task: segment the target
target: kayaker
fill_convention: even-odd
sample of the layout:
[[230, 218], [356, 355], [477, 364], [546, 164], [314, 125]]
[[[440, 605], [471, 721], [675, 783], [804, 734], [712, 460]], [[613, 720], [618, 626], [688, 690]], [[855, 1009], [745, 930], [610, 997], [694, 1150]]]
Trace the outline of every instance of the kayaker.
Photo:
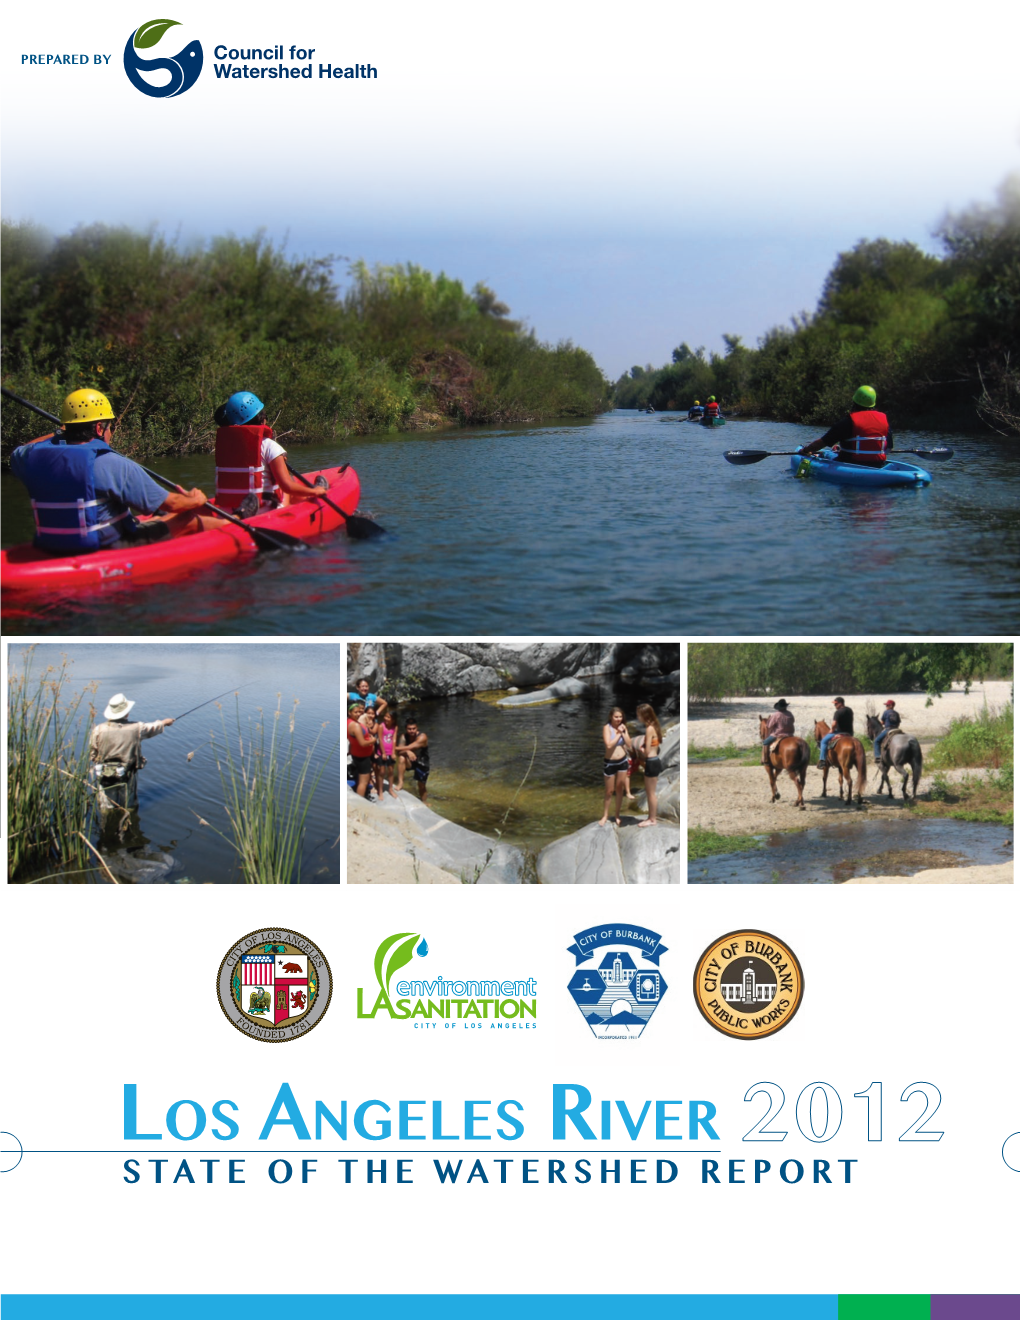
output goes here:
[[795, 721], [793, 715], [789, 713], [789, 705], [785, 699], [779, 699], [773, 706], [773, 714], [768, 717], [766, 728], [766, 737], [762, 739], [762, 763], [768, 765], [769, 749], [774, 742], [781, 738], [795, 735]]
[[901, 717], [895, 709], [895, 701], [890, 699], [885, 702], [885, 708], [881, 716], [882, 730], [876, 737], [873, 744], [874, 760], [876, 764], [881, 764], [881, 743], [891, 731], [900, 727]]
[[853, 406], [847, 415], [830, 428], [821, 438], [801, 448], [800, 453], [811, 454], [827, 447], [836, 449], [840, 462], [878, 468], [885, 464], [887, 452], [894, 450], [887, 415], [875, 408], [877, 396], [873, 387], [864, 384], [856, 390], [852, 399]]
[[842, 697], [833, 698], [834, 714], [829, 733], [824, 736], [819, 747], [818, 768], [826, 768], [828, 748], [832, 741], [840, 735], [854, 736], [853, 719], [853, 712], [851, 708], [847, 707]]
[[261, 508], [274, 507], [313, 497], [321, 490], [328, 489], [328, 480], [321, 475], [315, 479], [315, 488], [309, 488], [292, 476], [287, 467], [286, 450], [275, 440], [272, 428], [267, 426], [263, 403], [251, 391], [238, 391], [216, 410], [213, 417], [218, 426], [215, 442], [216, 486], [216, 503], [242, 517], [254, 516]]
[[704, 416], [705, 411], [704, 406], [700, 404], [700, 401], [695, 400], [694, 405], [689, 409], [688, 416], [689, 419], [698, 419]]
[[[29, 491], [36, 523], [35, 545], [46, 550], [67, 555], [142, 544], [217, 527], [216, 519], [197, 515], [208, 498], [197, 487], [186, 493], [168, 492], [154, 482], [138, 464], [110, 449], [110, 438], [115, 415], [107, 397], [92, 388], [69, 393], [60, 410], [62, 430], [19, 447], [11, 456], [11, 467]], [[140, 523], [132, 515], [132, 511], [156, 516]]]
[[720, 406], [717, 401], [715, 396], [709, 396], [704, 412], [706, 419], [715, 419], [721, 416]]
[[110, 806], [134, 811], [138, 805], [137, 776], [146, 761], [140, 750], [142, 741], [155, 736], [174, 723], [173, 717], [149, 722], [128, 722], [127, 717], [136, 703], [120, 692], [111, 699], [104, 712], [104, 722], [93, 727], [90, 740], [90, 760], [97, 768], [96, 772], [101, 790]]

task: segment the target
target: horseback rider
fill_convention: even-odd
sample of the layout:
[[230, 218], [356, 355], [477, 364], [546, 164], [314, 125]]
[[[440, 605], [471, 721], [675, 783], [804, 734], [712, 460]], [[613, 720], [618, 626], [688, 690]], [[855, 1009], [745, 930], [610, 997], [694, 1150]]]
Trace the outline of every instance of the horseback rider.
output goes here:
[[780, 699], [774, 705], [773, 709], [774, 713], [768, 717], [766, 728], [766, 736], [762, 740], [762, 764], [768, 765], [771, 745], [784, 737], [793, 735], [795, 731], [795, 724], [793, 715], [789, 713], [789, 707], [786, 699]]
[[827, 766], [827, 752], [832, 741], [842, 735], [854, 736], [853, 719], [853, 711], [845, 703], [842, 697], [832, 699], [835, 710], [829, 733], [822, 738], [819, 748], [818, 768], [823, 769]]
[[881, 744], [890, 732], [900, 727], [901, 717], [895, 709], [895, 702], [888, 699], [885, 703], [885, 709], [881, 717], [882, 731], [875, 737], [873, 747], [875, 764], [881, 764]]

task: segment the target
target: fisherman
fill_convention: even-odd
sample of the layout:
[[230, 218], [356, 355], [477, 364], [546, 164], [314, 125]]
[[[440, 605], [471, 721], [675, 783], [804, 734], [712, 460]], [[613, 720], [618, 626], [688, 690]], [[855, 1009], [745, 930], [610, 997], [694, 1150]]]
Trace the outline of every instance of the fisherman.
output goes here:
[[[164, 491], [136, 463], [111, 449], [110, 442], [114, 413], [107, 397], [92, 388], [69, 393], [59, 412], [63, 430], [18, 447], [11, 456], [11, 467], [29, 491], [36, 523], [35, 546], [64, 555], [129, 547], [214, 528], [217, 521], [197, 514], [208, 498], [197, 488], [185, 493]], [[131, 511], [157, 516], [138, 523]]]
[[287, 466], [286, 450], [275, 440], [272, 428], [267, 426], [263, 403], [251, 391], [238, 391], [216, 410], [213, 417], [218, 426], [215, 442], [216, 486], [216, 503], [246, 519], [261, 510], [313, 497], [330, 485], [324, 475], [317, 476], [313, 487], [306, 486], [291, 474]]
[[819, 439], [801, 448], [800, 452], [806, 454], [815, 453], [826, 447], [835, 448], [840, 462], [878, 468], [886, 464], [887, 452], [893, 450], [893, 441], [886, 414], [875, 408], [877, 396], [873, 387], [863, 384], [855, 392], [852, 399], [853, 407]]
[[703, 405], [701, 405], [699, 400], [695, 400], [694, 405], [689, 409], [688, 416], [689, 419], [699, 419], [703, 417], [705, 410]]
[[901, 717], [895, 709], [895, 701], [890, 699], [885, 702], [885, 709], [881, 717], [882, 729], [874, 740], [873, 748], [874, 752], [874, 760], [876, 764], [881, 764], [881, 743], [891, 731], [900, 727]]
[[830, 743], [840, 735], [854, 736], [852, 708], [847, 707], [842, 696], [832, 699], [835, 710], [829, 733], [824, 736], [819, 747], [818, 768], [825, 768], [827, 761], [827, 753]]
[[90, 741], [90, 760], [97, 768], [96, 774], [102, 791], [110, 805], [134, 811], [138, 805], [137, 778], [139, 769], [147, 763], [140, 750], [142, 741], [157, 735], [175, 722], [172, 717], [146, 723], [128, 722], [127, 716], [136, 703], [119, 692], [111, 699], [104, 712], [105, 723], [94, 725]]
[[786, 699], [779, 699], [773, 706], [774, 713], [768, 717], [766, 728], [767, 736], [762, 739], [762, 763], [767, 765], [769, 761], [770, 748], [773, 743], [784, 737], [791, 736], [795, 734], [795, 723], [793, 715], [789, 713], [789, 707]]
[[720, 406], [716, 399], [716, 395], [709, 396], [705, 410], [705, 419], [712, 419], [721, 418], [721, 413]]

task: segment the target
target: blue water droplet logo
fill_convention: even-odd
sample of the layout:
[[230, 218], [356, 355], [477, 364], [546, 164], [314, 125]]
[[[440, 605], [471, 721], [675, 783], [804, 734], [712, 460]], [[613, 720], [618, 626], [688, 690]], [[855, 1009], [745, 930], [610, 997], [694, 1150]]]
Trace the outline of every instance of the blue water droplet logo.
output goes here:
[[427, 943], [423, 936], [416, 949], [417, 955], [423, 957], [427, 955], [429, 951]]

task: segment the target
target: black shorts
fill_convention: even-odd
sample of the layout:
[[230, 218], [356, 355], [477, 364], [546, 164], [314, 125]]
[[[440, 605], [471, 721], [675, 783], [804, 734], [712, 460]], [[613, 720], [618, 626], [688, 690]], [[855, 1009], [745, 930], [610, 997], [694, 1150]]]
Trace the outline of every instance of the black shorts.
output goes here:
[[414, 779], [418, 782], [423, 784], [427, 782], [430, 772], [430, 766], [421, 767], [416, 761], [412, 767]]
[[647, 760], [644, 765], [644, 774], [645, 778], [653, 778], [657, 777], [661, 774], [662, 768], [661, 758], [657, 756]]
[[603, 772], [605, 777], [612, 777], [620, 773], [627, 773], [629, 769], [629, 763], [628, 758], [622, 758], [618, 760], [605, 760]]
[[352, 755], [350, 765], [355, 776], [358, 776], [370, 774], [373, 768], [373, 759], [371, 756], [365, 757], [353, 757]]
[[381, 756], [377, 758], [377, 764], [386, 767], [395, 766], [395, 757], [383, 757]]

